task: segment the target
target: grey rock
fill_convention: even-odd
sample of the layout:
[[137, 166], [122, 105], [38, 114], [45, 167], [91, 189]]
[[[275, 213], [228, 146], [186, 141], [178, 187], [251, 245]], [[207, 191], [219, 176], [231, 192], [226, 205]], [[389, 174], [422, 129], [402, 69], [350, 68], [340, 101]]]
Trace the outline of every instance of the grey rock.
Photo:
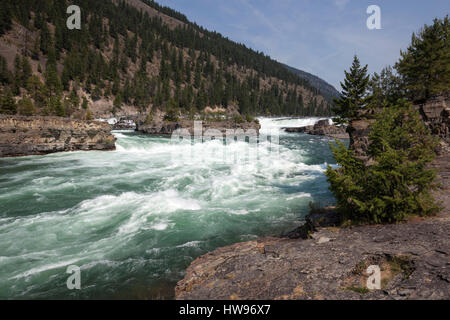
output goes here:
[[111, 126], [107, 123], [92, 121], [75, 120], [71, 119], [54, 117], [32, 117], [0, 115], [0, 157], [4, 157], [34, 155], [39, 155], [65, 151], [90, 150], [115, 150], [115, 138], [111, 133]]

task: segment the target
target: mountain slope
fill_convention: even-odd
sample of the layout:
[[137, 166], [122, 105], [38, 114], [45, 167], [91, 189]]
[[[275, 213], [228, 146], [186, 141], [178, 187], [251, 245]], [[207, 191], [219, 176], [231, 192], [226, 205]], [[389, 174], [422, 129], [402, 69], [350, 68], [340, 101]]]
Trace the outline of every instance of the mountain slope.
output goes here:
[[244, 116], [261, 115], [330, 115], [330, 101], [306, 80], [291, 73], [281, 64], [262, 53], [253, 51], [244, 45], [235, 43], [215, 32], [211, 32], [191, 22], [182, 14], [152, 1], [127, 0], [123, 1], [112, 1], [78, 0], [82, 13], [82, 30], [70, 30], [66, 28], [66, 11], [69, 1], [22, 1], [4, 0], [0, 5], [1, 14], [0, 19], [0, 113], [53, 115], [78, 118], [105, 117], [113, 114], [150, 116], [160, 111], [193, 116], [211, 109], [229, 113], [239, 113]]
[[314, 75], [304, 71], [291, 67], [287, 65], [284, 65], [287, 69], [302, 78], [307, 80], [313, 86], [319, 90], [326, 98], [330, 99], [334, 98], [338, 98], [340, 94], [336, 89], [335, 87], [328, 83], [324, 80]]

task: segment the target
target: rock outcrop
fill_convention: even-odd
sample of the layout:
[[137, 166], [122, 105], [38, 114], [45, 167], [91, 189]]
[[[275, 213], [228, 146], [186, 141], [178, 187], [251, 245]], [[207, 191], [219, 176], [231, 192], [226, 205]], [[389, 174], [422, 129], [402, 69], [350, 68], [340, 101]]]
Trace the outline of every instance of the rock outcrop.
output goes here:
[[124, 117], [121, 117], [118, 122], [116, 122], [113, 126], [113, 130], [135, 130], [137, 127], [136, 123], [137, 119], [137, 117], [135, 116], [128, 116]]
[[281, 128], [290, 133], [304, 133], [312, 135], [326, 136], [337, 139], [348, 139], [349, 137], [348, 133], [347, 133], [345, 128], [340, 126], [332, 125], [329, 122], [329, 120], [321, 120], [314, 125], [302, 127]]
[[0, 115], [0, 157], [19, 156], [48, 154], [57, 152], [83, 150], [115, 150], [115, 138], [111, 133], [111, 127], [108, 123], [104, 123], [92, 121], [85, 121], [54, 117], [29, 117]]
[[433, 135], [439, 136], [442, 140], [441, 148], [440, 153], [445, 149], [444, 153], [449, 150], [450, 142], [450, 93], [446, 94], [448, 95], [443, 95], [432, 98], [422, 104], [415, 105], [416, 108], [421, 114], [425, 124], [430, 130]]
[[[142, 121], [138, 122], [136, 130], [145, 134], [162, 135], [170, 135], [179, 129], [187, 129], [191, 135], [194, 135], [194, 121], [190, 120], [181, 120], [176, 122], [164, 121], [157, 121], [147, 124]], [[259, 123], [255, 122], [249, 122], [237, 123], [231, 120], [224, 120], [222, 121], [203, 121], [198, 123], [198, 127], [201, 131], [203, 135], [208, 134], [208, 130], [216, 130], [220, 131], [222, 135], [225, 135], [227, 130], [236, 130], [238, 136], [240, 129], [242, 134], [255, 133], [258, 135], [261, 127]]]

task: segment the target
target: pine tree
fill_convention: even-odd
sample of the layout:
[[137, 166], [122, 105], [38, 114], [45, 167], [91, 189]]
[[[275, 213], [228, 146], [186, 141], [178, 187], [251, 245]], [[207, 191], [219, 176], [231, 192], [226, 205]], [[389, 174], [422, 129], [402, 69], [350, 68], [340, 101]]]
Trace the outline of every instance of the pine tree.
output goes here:
[[367, 66], [361, 67], [358, 57], [355, 55], [352, 65], [349, 72], [345, 71], [345, 78], [343, 83], [341, 82], [342, 91], [340, 99], [334, 99], [336, 107], [331, 110], [339, 117], [333, 120], [339, 124], [347, 123], [350, 120], [358, 118], [359, 113], [366, 105], [368, 101], [367, 93], [369, 80], [370, 79], [367, 73]]
[[82, 109], [87, 110], [89, 107], [88, 101], [86, 97], [83, 96]]
[[11, 81], [12, 76], [8, 69], [7, 63], [5, 58], [4, 57], [0, 55], [0, 84], [9, 84]]
[[0, 6], [0, 36], [1, 36], [5, 33], [11, 29], [12, 20], [11, 19], [12, 14], [11, 12], [11, 8], [10, 4], [6, 1], [2, 1], [1, 5]]
[[27, 81], [32, 74], [32, 68], [29, 61], [27, 57], [23, 56], [22, 59], [22, 81], [21, 86], [24, 87], [26, 86], [27, 82]]
[[22, 86], [22, 66], [21, 62], [20, 55], [17, 54], [15, 57], [14, 64], [14, 77], [13, 90], [13, 94], [17, 96], [18, 95], [20, 94], [20, 90]]
[[400, 81], [399, 77], [395, 74], [390, 66], [383, 69], [380, 74], [374, 73], [369, 83], [369, 109], [376, 109], [385, 107], [389, 105], [394, 104], [404, 95], [400, 88]]
[[29, 98], [24, 98], [19, 101], [17, 109], [19, 114], [27, 116], [31, 116], [35, 114], [36, 110], [35, 107], [32, 102]]
[[52, 48], [53, 44], [52, 36], [51, 35], [46, 22], [44, 22], [41, 30], [40, 37], [40, 49], [44, 54], [48, 54], [50, 49]]
[[11, 114], [9, 115], [16, 114], [17, 110], [17, 106], [14, 100], [13, 95], [11, 91], [7, 90], [6, 93], [5, 92], [3, 96], [0, 96], [1, 100], [0, 101], [0, 113]]
[[444, 19], [435, 19], [433, 25], [429, 26], [425, 25], [418, 35], [413, 33], [411, 43], [407, 50], [401, 52], [401, 58], [395, 66], [402, 79], [409, 98], [413, 100], [425, 100], [434, 95], [450, 91], [450, 26], [448, 14]]

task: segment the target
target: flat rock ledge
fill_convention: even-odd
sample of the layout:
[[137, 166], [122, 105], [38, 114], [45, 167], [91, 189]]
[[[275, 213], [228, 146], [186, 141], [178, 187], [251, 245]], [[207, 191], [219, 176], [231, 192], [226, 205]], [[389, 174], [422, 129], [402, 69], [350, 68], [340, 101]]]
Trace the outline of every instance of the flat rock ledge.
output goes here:
[[82, 151], [97, 150], [115, 150], [115, 138], [111, 133], [111, 126], [107, 123], [92, 121], [75, 120], [66, 118], [32, 116], [34, 117], [14, 116], [0, 115], [0, 157], [6, 157], [36, 155], [40, 155], [58, 152], [84, 150]]
[[[450, 227], [448, 166], [449, 156], [439, 159], [434, 163], [441, 171], [439, 178], [443, 188], [436, 193], [436, 198], [440, 200], [444, 208], [438, 216], [426, 219], [412, 218], [406, 223], [393, 225], [364, 226], [345, 228], [319, 226], [336, 222], [331, 214], [321, 222], [314, 217], [313, 231], [307, 240], [296, 238], [304, 236], [304, 230], [295, 231], [284, 238], [263, 238], [256, 241], [244, 242], [221, 248], [198, 258], [189, 267], [183, 280], [179, 281], [175, 290], [176, 300], [195, 300], [200, 299], [213, 300], [220, 299], [231, 300], [235, 299], [254, 300], [318, 300], [325, 299], [334, 300], [347, 299], [351, 300], [450, 299]], [[381, 290], [368, 291], [366, 285], [369, 276], [366, 272], [369, 265], [378, 265], [381, 269]]]

